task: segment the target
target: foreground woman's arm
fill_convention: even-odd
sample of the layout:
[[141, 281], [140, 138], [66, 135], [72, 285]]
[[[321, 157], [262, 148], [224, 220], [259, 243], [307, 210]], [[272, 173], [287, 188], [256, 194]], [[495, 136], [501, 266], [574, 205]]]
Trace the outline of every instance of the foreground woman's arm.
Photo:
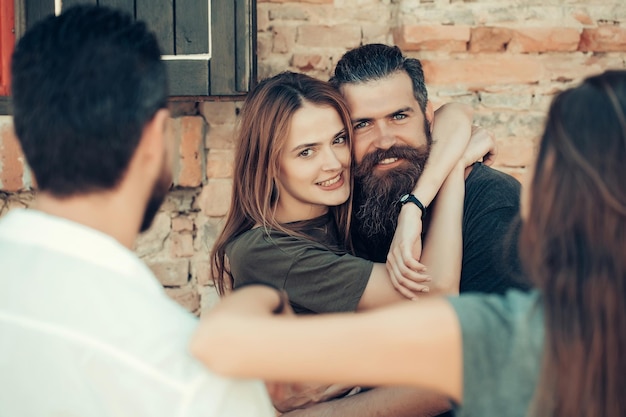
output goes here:
[[279, 292], [267, 287], [251, 286], [238, 291], [227, 297], [202, 319], [191, 345], [192, 353], [216, 372], [236, 377], [253, 377], [271, 381], [281, 381], [359, 384], [368, 385], [412, 385], [434, 390], [458, 402], [462, 396], [462, 365], [461, 334], [457, 318], [452, 307], [443, 299], [424, 300], [418, 303], [406, 302], [389, 307], [359, 314], [338, 314], [309, 317], [275, 317], [272, 313], [280, 304]]

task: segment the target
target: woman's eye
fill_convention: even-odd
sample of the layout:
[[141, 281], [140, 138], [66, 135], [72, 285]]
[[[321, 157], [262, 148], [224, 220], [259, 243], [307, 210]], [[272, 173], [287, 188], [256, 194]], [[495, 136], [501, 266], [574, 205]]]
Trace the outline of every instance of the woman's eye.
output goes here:
[[306, 149], [302, 151], [298, 154], [298, 155], [302, 157], [308, 157], [312, 155], [313, 151], [312, 149]]
[[333, 144], [342, 144], [346, 143], [346, 137], [344, 136], [339, 136], [341, 137], [336, 137], [333, 142]]

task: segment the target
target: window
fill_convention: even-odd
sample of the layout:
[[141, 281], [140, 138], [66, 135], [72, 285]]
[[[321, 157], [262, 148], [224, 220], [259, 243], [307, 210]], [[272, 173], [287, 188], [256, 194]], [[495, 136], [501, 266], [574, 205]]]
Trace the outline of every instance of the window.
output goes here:
[[[2, 54], [2, 86], [7, 78], [4, 69], [5, 43], [12, 47], [16, 35], [5, 42], [5, 21], [15, 19], [17, 36], [41, 18], [76, 4], [92, 4], [120, 8], [130, 13], [137, 19], [144, 20], [156, 34], [163, 50], [170, 81], [170, 92], [172, 96], [193, 96], [200, 100], [204, 97], [242, 95], [248, 91], [256, 79], [256, 0], [43, 0], [2, 0], [0, 27], [2, 35], [0, 47]], [[0, 101], [0, 114], [3, 109]]]

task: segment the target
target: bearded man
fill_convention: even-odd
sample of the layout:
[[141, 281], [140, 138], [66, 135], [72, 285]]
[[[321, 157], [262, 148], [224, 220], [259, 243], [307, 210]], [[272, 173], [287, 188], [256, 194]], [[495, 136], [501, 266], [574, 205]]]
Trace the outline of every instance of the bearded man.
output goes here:
[[[403, 55], [398, 47], [379, 44], [368, 44], [349, 51], [341, 58], [330, 81], [342, 93], [350, 108], [354, 131], [355, 182], [353, 224], [354, 243], [358, 255], [377, 262], [385, 262], [392, 245], [399, 237], [412, 247], [411, 254], [419, 259], [422, 237], [428, 238], [429, 206], [435, 198], [440, 185], [418, 183], [433, 148], [432, 126], [435, 121], [433, 105], [429, 100], [420, 61]], [[518, 228], [520, 185], [514, 178], [480, 163], [467, 168], [462, 232], [463, 238], [463, 253], [460, 292], [474, 291], [502, 293], [511, 287], [526, 287], [522, 282], [516, 247]], [[288, 413], [282, 417], [369, 417], [422, 417], [440, 414], [451, 415], [449, 402], [440, 395], [415, 388], [381, 387], [348, 397], [318, 404]]]
[[[402, 199], [413, 190], [428, 159], [432, 142], [431, 127], [434, 122], [433, 106], [429, 100], [420, 61], [403, 55], [399, 48], [380, 44], [368, 44], [347, 52], [338, 63], [331, 81], [342, 93], [349, 105], [355, 131], [354, 148], [356, 163], [355, 173], [354, 230], [355, 241], [360, 255], [379, 262], [385, 262], [398, 222], [398, 216], [410, 213], [419, 220], [424, 213], [424, 229], [427, 235], [428, 207], [435, 197], [433, 193], [420, 195], [419, 186], [414, 193], [426, 211]], [[513, 177], [477, 162], [467, 170], [463, 224], [463, 258], [460, 291], [504, 292], [513, 285], [520, 285], [514, 280], [520, 270], [515, 249], [517, 216], [519, 212], [520, 184]]]

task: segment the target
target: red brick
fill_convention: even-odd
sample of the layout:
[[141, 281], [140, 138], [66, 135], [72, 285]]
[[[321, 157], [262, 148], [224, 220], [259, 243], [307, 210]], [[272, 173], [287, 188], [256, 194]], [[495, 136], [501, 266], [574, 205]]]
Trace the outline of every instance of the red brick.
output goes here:
[[178, 101], [174, 101], [170, 100], [168, 103], [168, 108], [170, 112], [170, 116], [173, 118], [177, 118], [182, 116], [195, 115], [197, 114], [197, 101], [188, 101], [184, 99]]
[[176, 258], [186, 258], [194, 256], [193, 240], [193, 236], [188, 232], [184, 232], [182, 233], [172, 233], [169, 238], [170, 242], [170, 247], [172, 256]]
[[469, 50], [472, 52], [501, 52], [505, 51], [508, 44], [511, 40], [513, 34], [511, 30], [507, 28], [497, 27], [477, 27], [471, 29], [471, 37], [469, 45]]
[[260, 32], [264, 32], [268, 29], [270, 25], [268, 9], [259, 7], [257, 9], [257, 31]]
[[0, 123], [0, 190], [11, 192], [19, 191], [25, 188], [23, 180], [24, 176], [24, 157], [22, 153], [21, 148], [14, 133], [12, 124], [6, 123]]
[[291, 65], [301, 71], [309, 71], [314, 69], [319, 70], [323, 70], [328, 69], [329, 65], [328, 60], [323, 58], [320, 54], [301, 54], [295, 53], [292, 58]]
[[189, 231], [193, 231], [194, 227], [193, 221], [189, 217], [179, 216], [171, 219], [171, 227], [173, 232]]
[[296, 39], [296, 28], [293, 27], [275, 26], [273, 28], [273, 39], [272, 52], [277, 53], [287, 53], [293, 50]]
[[172, 260], [174, 261], [153, 262], [149, 262], [148, 265], [163, 286], [182, 286], [187, 284], [189, 279], [189, 260]]
[[192, 276], [196, 277], [196, 282], [197, 280], [198, 285], [204, 286], [209, 285], [214, 285], [210, 270], [210, 263], [207, 259], [207, 261], [200, 261], [192, 262], [191, 268]]
[[232, 149], [223, 150], [219, 149], [210, 149], [207, 154], [207, 176], [209, 179], [216, 178], [231, 178], [233, 174], [234, 152]]
[[195, 287], [188, 286], [180, 288], [164, 288], [167, 295], [187, 310], [192, 313], [199, 313], [200, 303], [200, 297]]
[[497, 154], [495, 162], [496, 165], [504, 167], [524, 167], [533, 162], [535, 155], [535, 151], [534, 138], [526, 138], [512, 137], [510, 138], [506, 138], [497, 142]]
[[268, 33], [259, 33], [257, 36], [257, 59], [265, 59], [269, 57], [272, 50], [272, 41], [273, 43], [272, 35]]
[[576, 11], [572, 12], [572, 16], [575, 20], [584, 25], [593, 25], [594, 21], [591, 17], [586, 11], [582, 10], [574, 10]]
[[458, 25], [419, 25], [417, 26], [404, 26], [394, 31], [394, 40], [397, 45], [405, 51], [416, 51], [427, 50], [451, 52], [459, 52], [467, 50], [467, 44], [470, 40], [470, 27]]
[[512, 39], [507, 48], [508, 51], [518, 53], [551, 52], [576, 51], [580, 40], [580, 29], [570, 28], [538, 27], [529, 27], [527, 28], [519, 28], [514, 30]]
[[205, 147], [211, 149], [234, 149], [235, 131], [235, 123], [230, 124], [210, 125], [205, 140], [206, 140]]
[[342, 24], [337, 26], [319, 25], [312, 25], [300, 26], [298, 29], [297, 44], [304, 46], [324, 47], [327, 48], [330, 44], [334, 47], [353, 47], [358, 46], [361, 40], [361, 30], [359, 25], [350, 25]]
[[174, 167], [174, 184], [183, 187], [196, 187], [202, 184], [204, 171], [203, 167], [204, 149], [204, 137], [205, 123], [202, 117], [186, 116], [174, 120], [173, 127], [174, 133], [179, 144], [178, 149], [179, 155]]
[[626, 52], [626, 28], [617, 26], [602, 26], [595, 28], [585, 29], [583, 30], [578, 50], [586, 52]]
[[213, 127], [217, 125], [232, 124], [236, 121], [238, 112], [237, 108], [241, 103], [234, 101], [207, 101], [200, 103], [199, 108], [200, 113], [204, 118], [209, 126]]
[[227, 212], [230, 206], [232, 191], [232, 181], [224, 179], [210, 180], [203, 188], [199, 197], [198, 198], [198, 202], [201, 210], [206, 216], [215, 217], [224, 216]]
[[566, 60], [559, 56], [553, 56], [547, 55], [542, 58], [542, 62], [547, 73], [544, 79], [562, 82], [567, 82], [581, 79], [591, 75], [601, 73], [607, 66], [597, 62], [596, 57], [586, 57], [579, 53], [578, 54], [582, 56], [572, 56]]
[[468, 58], [454, 60], [450, 59], [440, 60], [423, 61], [426, 84], [451, 85], [464, 85], [470, 88], [476, 88], [498, 84], [531, 84], [542, 80], [545, 75], [545, 71], [541, 63], [532, 57], [526, 56], [510, 56], [499, 54], [487, 54], [479, 56], [472, 55]]

